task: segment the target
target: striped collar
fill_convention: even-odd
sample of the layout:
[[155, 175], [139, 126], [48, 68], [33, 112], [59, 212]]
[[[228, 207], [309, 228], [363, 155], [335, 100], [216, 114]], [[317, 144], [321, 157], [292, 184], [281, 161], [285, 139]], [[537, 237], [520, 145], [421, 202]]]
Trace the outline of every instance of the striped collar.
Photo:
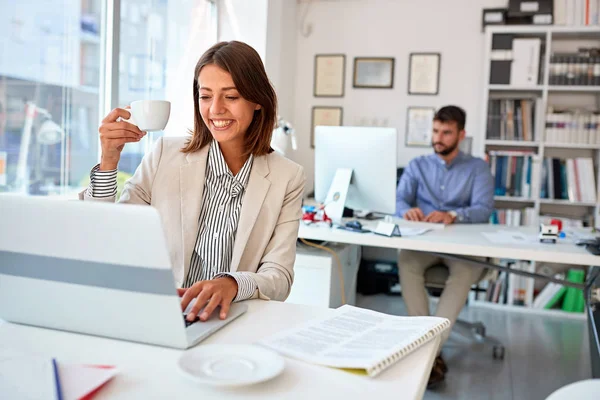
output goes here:
[[229, 169], [217, 141], [213, 140], [210, 146], [208, 159], [209, 173], [211, 173], [218, 177], [225, 175], [227, 175], [233, 178], [237, 181], [245, 188], [247, 186], [253, 162], [253, 155], [250, 156], [241, 169], [235, 177]]

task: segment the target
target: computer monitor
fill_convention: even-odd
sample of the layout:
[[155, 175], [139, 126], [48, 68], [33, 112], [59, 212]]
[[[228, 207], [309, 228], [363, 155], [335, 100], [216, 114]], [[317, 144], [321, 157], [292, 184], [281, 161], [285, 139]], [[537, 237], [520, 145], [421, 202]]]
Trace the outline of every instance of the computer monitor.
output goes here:
[[372, 127], [354, 127], [316, 126], [315, 131], [315, 200], [324, 203], [336, 171], [340, 168], [352, 168], [352, 176], [345, 205], [350, 209], [391, 214], [395, 214], [396, 202], [397, 139], [397, 132], [395, 128]]

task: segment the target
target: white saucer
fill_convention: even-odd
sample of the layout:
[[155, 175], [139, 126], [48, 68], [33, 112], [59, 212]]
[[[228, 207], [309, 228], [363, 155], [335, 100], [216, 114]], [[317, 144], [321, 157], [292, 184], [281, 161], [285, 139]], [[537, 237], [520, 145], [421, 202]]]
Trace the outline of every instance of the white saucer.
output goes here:
[[248, 385], [268, 380], [280, 374], [284, 368], [284, 359], [276, 353], [265, 348], [253, 345], [217, 344], [213, 345], [202, 345], [183, 354], [178, 361], [178, 367], [183, 374], [196, 382], [213, 386], [239, 386]]

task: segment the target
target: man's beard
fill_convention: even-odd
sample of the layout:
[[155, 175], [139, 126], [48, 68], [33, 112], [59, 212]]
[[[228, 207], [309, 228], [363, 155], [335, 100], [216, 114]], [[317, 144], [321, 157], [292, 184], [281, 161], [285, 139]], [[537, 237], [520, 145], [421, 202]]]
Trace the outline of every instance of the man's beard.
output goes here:
[[[457, 140], [454, 144], [448, 147], [446, 147], [441, 143], [432, 143], [432, 147], [434, 148], [435, 153], [444, 156], [448, 155], [454, 151], [458, 146], [459, 145], [459, 141]], [[438, 144], [444, 146], [441, 150], [437, 151], [435, 145], [437, 145]]]

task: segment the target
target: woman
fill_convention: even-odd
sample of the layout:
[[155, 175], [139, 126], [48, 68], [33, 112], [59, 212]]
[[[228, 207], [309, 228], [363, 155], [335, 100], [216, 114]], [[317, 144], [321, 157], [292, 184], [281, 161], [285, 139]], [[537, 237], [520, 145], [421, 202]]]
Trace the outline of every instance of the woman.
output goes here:
[[[146, 155], [132, 178], [126, 182], [119, 202], [151, 205], [159, 211], [167, 240], [175, 279], [184, 309], [195, 298], [195, 304], [187, 318], [192, 321], [206, 304], [199, 320], [206, 320], [218, 305], [221, 319], [226, 317], [231, 302], [254, 298], [284, 300], [289, 294], [293, 279], [293, 268], [305, 178], [302, 167], [274, 153], [270, 147], [271, 134], [276, 122], [276, 96], [257, 51], [244, 43], [234, 41], [217, 43], [201, 57], [196, 66], [193, 85], [194, 103], [194, 130], [191, 137], [166, 137], [158, 140], [152, 152]], [[90, 187], [79, 197], [86, 200], [115, 201], [116, 173], [121, 151], [126, 143], [139, 141], [145, 134], [136, 126], [120, 119], [129, 119], [130, 114], [126, 109], [116, 108], [108, 114], [99, 128], [102, 151], [101, 163], [92, 170]]]

